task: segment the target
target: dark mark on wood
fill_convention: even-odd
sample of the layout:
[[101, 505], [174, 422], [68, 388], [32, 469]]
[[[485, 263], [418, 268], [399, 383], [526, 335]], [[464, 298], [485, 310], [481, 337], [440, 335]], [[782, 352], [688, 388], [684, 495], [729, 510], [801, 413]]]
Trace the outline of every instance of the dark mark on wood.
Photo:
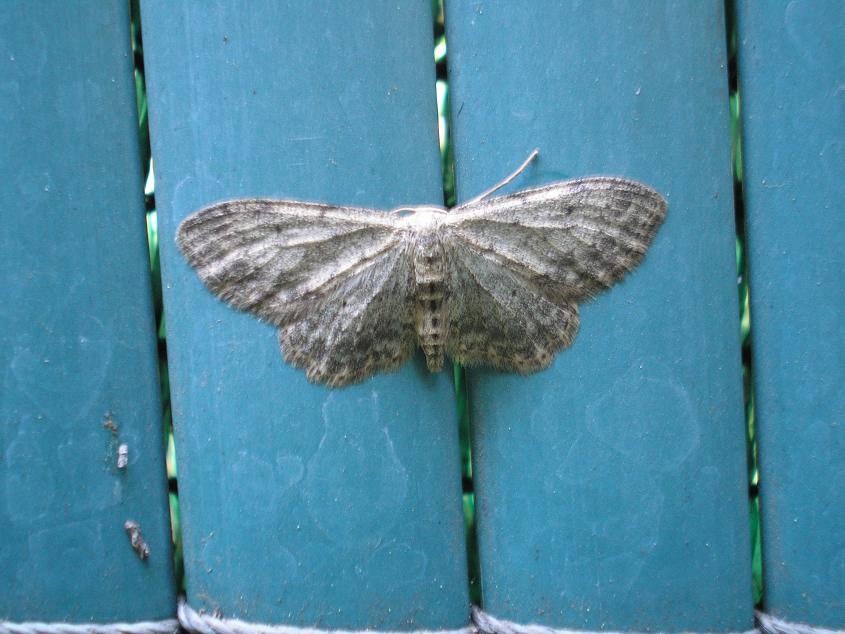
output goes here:
[[124, 528], [129, 536], [131, 546], [142, 560], [148, 559], [150, 552], [149, 546], [146, 543], [143, 538], [139, 524], [132, 520], [127, 520], [124, 524]]

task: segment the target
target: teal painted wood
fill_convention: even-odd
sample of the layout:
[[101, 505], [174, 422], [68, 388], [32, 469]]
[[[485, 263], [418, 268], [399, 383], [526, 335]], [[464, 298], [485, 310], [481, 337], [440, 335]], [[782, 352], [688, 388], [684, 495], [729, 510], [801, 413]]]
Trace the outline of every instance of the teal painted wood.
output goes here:
[[513, 620], [588, 629], [688, 631], [746, 630], [752, 625], [747, 486], [739, 343], [724, 25], [722, 2], [587, 3], [550, 1], [525, 4], [482, 2], [447, 4], [452, 114], [459, 199], [475, 195], [508, 173], [535, 147], [540, 147], [539, 159], [511, 189], [590, 174], [622, 175], [650, 183], [669, 200], [668, 216], [643, 264], [628, 279], [581, 310], [581, 332], [571, 349], [562, 353], [548, 371], [528, 378], [473, 370], [469, 374], [482, 589], [485, 609]]
[[389, 208], [404, 203], [441, 202], [430, 6], [429, 1], [364, 3], [292, 2], [213, 2], [144, 2], [142, 9], [160, 223], [172, 391], [189, 600], [196, 607], [221, 608], [225, 615], [263, 621], [351, 628], [457, 627], [467, 622], [466, 563], [461, 511], [459, 455], [453, 390], [449, 374], [429, 375], [419, 358], [395, 374], [337, 391], [307, 383], [303, 373], [282, 363], [273, 328], [225, 306], [210, 295], [179, 255], [172, 239], [178, 222], [198, 207], [231, 197], [272, 196]]
[[[0, 367], [3, 371], [0, 409], [0, 621], [128, 621], [170, 618], [175, 608], [154, 321], [151, 294], [127, 2], [90, 1], [68, 4], [4, 3], [0, 18], [0, 209], [3, 227], [0, 237]], [[137, 521], [152, 552], [144, 563], [131, 548], [123, 526], [127, 518]], [[117, 447], [128, 444], [128, 469], [116, 470]], [[103, 426], [108, 416], [117, 428], [114, 433]]]
[[740, 86], [742, 105], [744, 182], [752, 308], [753, 360], [761, 478], [763, 568], [765, 609], [782, 618], [830, 628], [845, 628], [845, 358], [845, 287], [841, 273], [845, 267], [845, 64], [845, 5], [837, 1], [753, 3], [737, 3]]

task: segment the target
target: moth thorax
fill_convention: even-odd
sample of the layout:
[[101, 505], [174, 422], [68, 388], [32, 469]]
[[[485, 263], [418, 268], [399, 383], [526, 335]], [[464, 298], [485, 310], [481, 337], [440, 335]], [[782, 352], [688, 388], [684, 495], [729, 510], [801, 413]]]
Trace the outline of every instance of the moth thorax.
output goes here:
[[445, 260], [442, 246], [436, 235], [421, 236], [415, 247], [414, 262], [416, 293], [415, 324], [419, 343], [424, 352], [429, 370], [438, 371], [442, 369], [444, 358], [444, 342], [446, 329], [444, 304], [445, 286]]

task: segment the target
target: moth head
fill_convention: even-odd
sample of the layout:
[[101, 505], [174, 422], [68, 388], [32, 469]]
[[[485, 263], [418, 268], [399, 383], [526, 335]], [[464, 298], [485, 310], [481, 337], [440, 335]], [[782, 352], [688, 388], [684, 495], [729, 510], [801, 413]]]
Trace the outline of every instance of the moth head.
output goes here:
[[413, 228], [423, 228], [436, 225], [439, 221], [447, 212], [445, 208], [434, 206], [412, 206], [410, 207], [402, 207], [391, 210], [390, 214], [396, 216], [401, 224]]

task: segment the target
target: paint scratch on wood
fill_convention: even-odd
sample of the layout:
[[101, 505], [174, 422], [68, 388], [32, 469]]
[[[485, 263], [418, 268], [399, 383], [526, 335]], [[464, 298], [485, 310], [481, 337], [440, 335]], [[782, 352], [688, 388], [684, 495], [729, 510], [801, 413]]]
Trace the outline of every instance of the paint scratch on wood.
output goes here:
[[117, 452], [117, 468], [121, 470], [126, 468], [128, 464], [128, 445], [125, 443], [119, 445]]

